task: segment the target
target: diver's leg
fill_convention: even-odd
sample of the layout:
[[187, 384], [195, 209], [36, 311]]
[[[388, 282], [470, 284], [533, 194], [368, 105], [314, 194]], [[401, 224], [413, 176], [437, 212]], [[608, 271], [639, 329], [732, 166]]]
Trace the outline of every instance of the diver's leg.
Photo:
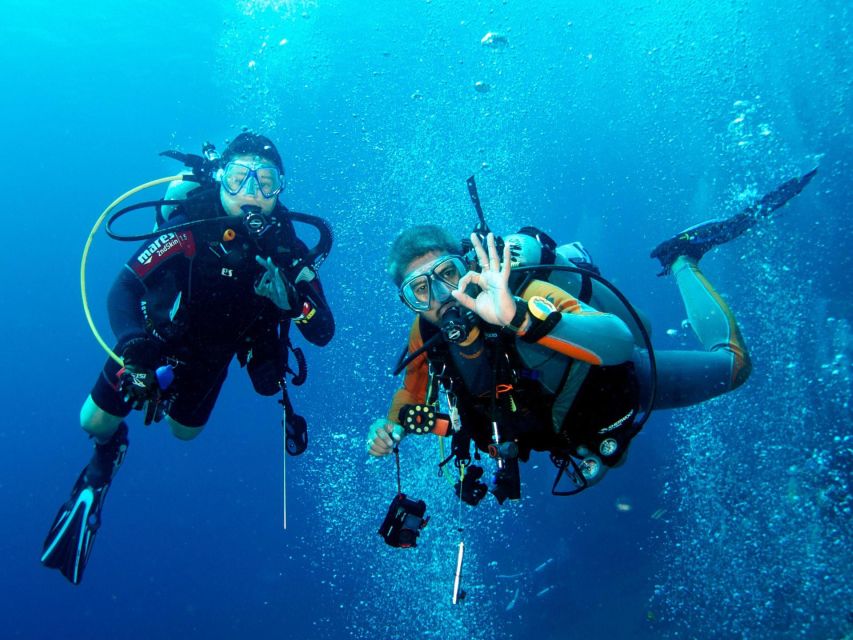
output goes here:
[[80, 423], [82, 428], [98, 443], [104, 443], [110, 440], [124, 418], [110, 413], [101, 409], [89, 395], [83, 405], [80, 412]]
[[80, 474], [68, 500], [61, 506], [45, 540], [41, 560], [45, 566], [57, 569], [74, 584], [80, 584], [101, 520], [101, 511], [110, 483], [124, 459], [128, 444], [128, 429], [122, 418], [131, 410], [123, 402], [114, 386], [109, 383], [117, 369], [107, 367], [111, 372], [102, 373], [84, 404], [80, 414], [81, 427], [95, 439], [94, 452], [89, 462]]
[[108, 483], [122, 462], [128, 441], [127, 435], [128, 431], [124, 418], [131, 412], [131, 407], [119, 393], [116, 376], [121, 366], [109, 358], [80, 411], [80, 425], [95, 441], [94, 453], [84, 473], [87, 484], [93, 487], [99, 487]]
[[80, 583], [97, 533], [101, 523], [101, 511], [111, 482], [124, 459], [128, 446], [128, 430], [126, 424], [121, 422], [110, 439], [102, 444], [96, 444], [90, 461], [80, 474], [68, 500], [61, 506], [44, 542], [41, 562], [48, 567], [57, 569], [74, 584]]
[[[655, 409], [680, 407], [696, 404], [735, 389], [746, 381], [751, 371], [751, 363], [748, 352], [731, 310], [702, 274], [695, 260], [682, 256], [674, 261], [672, 270], [684, 303], [688, 318], [705, 351], [655, 351], [657, 378]], [[647, 400], [651, 375], [646, 351], [637, 350], [634, 359], [641, 387], [641, 397]]]
[[108, 358], [80, 412], [80, 425], [99, 444], [104, 444], [110, 440], [123, 420], [131, 412], [131, 405], [124, 400], [118, 390], [117, 375], [121, 365]]
[[[673, 273], [683, 301], [687, 315], [693, 329], [706, 351], [722, 349], [730, 351], [734, 357], [732, 379], [736, 380], [742, 375], [744, 379], [748, 375], [749, 357], [738, 326], [730, 309], [701, 272], [696, 261], [685, 257], [679, 257], [673, 265]], [[743, 380], [738, 380], [733, 386], [738, 386]]]
[[[709, 383], [722, 389], [712, 393], [712, 397], [722, 392], [733, 390], [745, 382], [751, 371], [751, 360], [740, 330], [730, 309], [701, 272], [695, 260], [681, 256], [673, 265], [673, 272], [692, 328], [707, 352], [720, 354], [718, 358], [728, 363], [725, 372], [718, 372], [715, 378], [710, 378]], [[697, 359], [703, 370], [711, 368], [716, 359], [707, 355]]]
[[167, 421], [169, 424], [173, 435], [177, 438], [186, 441], [192, 440], [200, 434], [203, 429], [203, 426], [189, 426], [182, 424], [170, 416], [167, 416]]
[[[721, 350], [711, 352], [695, 351], [655, 350], [657, 379], [654, 409], [670, 409], [697, 404], [732, 390], [731, 381], [732, 354]], [[640, 394], [641, 406], [646, 409], [651, 388], [651, 374], [647, 351], [637, 349], [633, 359], [640, 386]]]
[[191, 440], [198, 436], [207, 422], [226, 378], [229, 359], [223, 362], [186, 364], [181, 370], [174, 384], [174, 398], [167, 411], [167, 419], [174, 436], [185, 441]]

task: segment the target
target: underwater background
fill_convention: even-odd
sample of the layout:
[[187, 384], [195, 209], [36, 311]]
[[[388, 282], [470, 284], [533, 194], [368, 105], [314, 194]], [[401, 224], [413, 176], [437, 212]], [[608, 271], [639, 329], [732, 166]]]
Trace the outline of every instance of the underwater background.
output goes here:
[[[7, 1], [0, 29], [4, 196], [2, 407], [0, 430], [0, 547], [3, 555], [0, 637], [7, 638], [563, 638], [849, 638], [853, 632], [851, 357], [851, 167], [853, 147], [853, 10], [848, 2], [685, 1], [263, 0], [166, 3]], [[535, 224], [563, 243], [580, 239], [605, 274], [652, 320], [658, 348], [697, 348], [672, 279], [659, 278], [649, 249], [685, 226], [735, 212], [780, 183], [815, 166], [819, 175], [778, 217], [703, 258], [703, 270], [734, 309], [753, 357], [754, 373], [743, 389], [695, 408], [656, 413], [633, 445], [629, 461], [593, 489], [570, 499], [550, 496], [554, 468], [543, 454], [522, 466], [523, 501], [500, 507], [490, 498], [459, 516], [451, 486], [437, 475], [437, 438], [408, 439], [401, 448], [403, 490], [427, 502], [432, 519], [415, 550], [390, 549], [375, 532], [396, 489], [393, 459], [369, 460], [364, 448], [368, 424], [384, 413], [398, 383], [390, 371], [406, 339], [410, 318], [383, 272], [389, 243], [403, 227], [426, 221], [446, 225], [462, 238], [476, 222], [464, 181], [474, 173], [489, 224], [498, 234]], [[309, 450], [287, 461], [287, 529], [283, 529], [280, 409], [273, 399], [255, 396], [244, 372], [234, 367], [204, 434], [188, 444], [132, 415], [129, 455], [109, 494], [97, 543], [79, 588], [39, 565], [42, 540], [92, 448], [78, 424], [78, 411], [105, 359], [80, 310], [79, 265], [83, 244], [98, 215], [114, 198], [141, 183], [178, 172], [180, 165], [157, 154], [169, 148], [197, 154], [206, 140], [223, 148], [244, 126], [272, 137], [285, 160], [287, 207], [326, 217], [335, 228], [336, 246], [320, 272], [339, 330], [327, 349], [306, 346], [311, 375], [290, 397], [311, 426]], [[100, 231], [88, 262], [88, 291], [97, 326], [108, 335], [104, 296], [135, 245], [111, 241]], [[458, 541], [466, 541], [463, 604], [450, 604]], [[151, 226], [143, 211], [134, 223]]]

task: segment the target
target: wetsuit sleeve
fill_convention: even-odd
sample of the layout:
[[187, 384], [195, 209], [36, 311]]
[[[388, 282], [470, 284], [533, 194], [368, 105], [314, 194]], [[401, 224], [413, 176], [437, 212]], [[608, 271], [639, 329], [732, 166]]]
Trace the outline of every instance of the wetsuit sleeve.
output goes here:
[[[407, 365], [403, 385], [394, 395], [387, 417], [390, 422], [399, 423], [399, 409], [406, 404], [418, 404], [425, 401], [428, 382], [428, 362], [425, 352]], [[408, 352], [409, 354], [423, 346], [423, 341], [420, 331], [418, 318], [416, 318], [409, 335]]]
[[306, 340], [318, 346], [324, 346], [334, 337], [335, 323], [331, 310], [326, 299], [318, 276], [309, 282], [300, 282], [296, 286], [302, 308], [300, 316], [295, 319], [295, 323]]
[[535, 296], [541, 296], [552, 302], [561, 314], [560, 320], [549, 333], [540, 338], [536, 343], [580, 361], [595, 365], [611, 365], [620, 364], [631, 359], [634, 347], [633, 335], [625, 322], [613, 314], [600, 312], [588, 306], [553, 284], [539, 280], [533, 280], [523, 293], [521, 297], [527, 300]]
[[[300, 313], [294, 320], [300, 332], [307, 341], [318, 346], [324, 346], [330, 342], [335, 333], [335, 324], [333, 315], [327, 301], [317, 272], [311, 266], [303, 268], [310, 270], [313, 277], [309, 280], [299, 280], [301, 266], [293, 267], [289, 264], [290, 256], [283, 262], [276, 258], [277, 264], [283, 268], [295, 286], [298, 297], [297, 304], [301, 306]], [[307, 246], [298, 238], [288, 236], [278, 236], [281, 243], [295, 245], [294, 253], [298, 256], [306, 256], [309, 251]], [[288, 252], [288, 256], [293, 255]]]
[[189, 262], [195, 254], [195, 240], [190, 230], [171, 232], [165, 229], [163, 234], [146, 242], [136, 251], [116, 278], [108, 297], [108, 309], [111, 327], [116, 337], [119, 350], [129, 341], [138, 338], [150, 338], [157, 341], [148, 331], [142, 303], [144, 297], [149, 290], [155, 290], [167, 280], [163, 277], [170, 271], [180, 280], [185, 279]]
[[122, 345], [133, 339], [146, 336], [145, 323], [141, 303], [145, 288], [141, 281], [128, 269], [122, 269], [115, 281], [109, 293], [108, 300], [108, 308], [111, 327], [117, 339], [118, 345]]

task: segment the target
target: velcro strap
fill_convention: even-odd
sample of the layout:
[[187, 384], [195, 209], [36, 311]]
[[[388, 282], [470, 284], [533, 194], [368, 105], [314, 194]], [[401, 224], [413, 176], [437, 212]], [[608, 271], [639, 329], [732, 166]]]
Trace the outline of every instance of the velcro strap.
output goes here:
[[561, 313], [555, 310], [544, 320], [541, 321], [530, 315], [532, 322], [531, 326], [524, 335], [520, 336], [521, 340], [530, 343], [538, 342], [541, 338], [549, 334], [560, 321], [562, 317]]

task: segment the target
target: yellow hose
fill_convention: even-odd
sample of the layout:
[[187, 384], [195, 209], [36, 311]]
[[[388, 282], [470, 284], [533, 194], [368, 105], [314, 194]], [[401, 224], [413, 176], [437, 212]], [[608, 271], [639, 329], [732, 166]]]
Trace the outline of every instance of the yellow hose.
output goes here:
[[121, 366], [124, 366], [123, 360], [108, 346], [99, 333], [95, 325], [90, 310], [86, 290], [86, 267], [89, 251], [95, 235], [103, 222], [112, 211], [126, 199], [144, 190], [161, 184], [184, 179], [184, 175], [178, 175], [162, 178], [145, 183], [128, 191], [112, 202], [103, 212], [97, 220], [89, 234], [83, 250], [80, 268], [80, 281], [83, 309], [90, 328], [96, 340], [109, 356]]
[[[445, 441], [446, 437], [442, 436], [438, 436], [439, 443], [439, 447], [440, 461], [446, 460]], [[459, 481], [460, 485], [464, 481], [465, 473], [465, 467], [460, 465], [459, 468]], [[445, 478], [446, 482], [452, 486], [455, 484], [448, 474], [440, 474]]]

